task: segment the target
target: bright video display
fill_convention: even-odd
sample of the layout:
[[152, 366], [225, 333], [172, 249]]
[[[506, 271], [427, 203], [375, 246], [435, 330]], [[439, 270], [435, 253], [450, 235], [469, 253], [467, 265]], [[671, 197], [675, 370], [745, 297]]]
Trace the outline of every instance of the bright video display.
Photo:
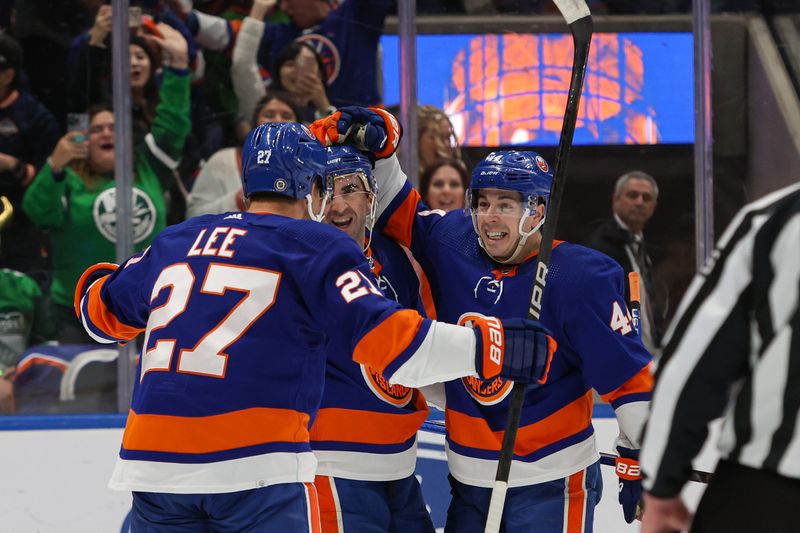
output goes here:
[[[417, 36], [418, 101], [422, 104], [432, 104], [445, 110], [453, 124], [459, 141], [467, 146], [533, 145], [557, 145], [570, 78], [573, 52], [570, 34], [438, 34]], [[579, 145], [634, 144], [686, 144], [694, 142], [693, 93], [693, 42], [691, 33], [596, 33], [593, 38], [574, 141]], [[398, 103], [400, 95], [398, 36], [388, 35], [382, 38], [384, 86], [384, 100], [387, 105]]]

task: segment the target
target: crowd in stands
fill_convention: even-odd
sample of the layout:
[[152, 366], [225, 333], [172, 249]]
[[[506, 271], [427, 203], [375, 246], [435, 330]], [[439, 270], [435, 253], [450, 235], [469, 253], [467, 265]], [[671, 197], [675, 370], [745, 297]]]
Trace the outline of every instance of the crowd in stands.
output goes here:
[[[386, 16], [397, 11], [396, 1], [377, 0], [132, 0], [129, 12], [131, 109], [133, 121], [133, 237], [135, 250], [145, 249], [162, 228], [198, 215], [243, 209], [243, 197], [239, 179], [241, 143], [252, 127], [267, 122], [311, 122], [348, 105], [393, 107], [381, 97], [380, 42]], [[90, 264], [115, 259], [116, 223], [115, 155], [119, 144], [115, 138], [112, 87], [112, 14], [111, 2], [99, 0], [0, 1], [0, 329], [0, 381], [27, 347], [47, 341], [65, 344], [88, 344], [92, 342], [75, 319], [71, 298], [79, 275]], [[462, 209], [469, 182], [469, 162], [464, 160], [447, 114], [432, 105], [419, 105], [418, 118], [418, 176], [422, 198], [434, 209]], [[420, 0], [417, 13], [547, 13], [552, 3], [534, 0]], [[621, 1], [592, 2], [595, 10], [611, 13], [626, 9]], [[672, 10], [688, 9], [689, 2], [672, 1]]]
[[[252, 127], [267, 122], [312, 122], [345, 105], [382, 105], [379, 42], [391, 4], [389, 0], [258, 0], [246, 1], [133, 0], [128, 13], [133, 162], [132, 221], [134, 250], [143, 250], [164, 227], [198, 215], [243, 209], [240, 160], [242, 141]], [[0, 309], [0, 381], [6, 386], [13, 377], [20, 383], [53, 385], [75, 363], [58, 346], [89, 346], [94, 343], [75, 318], [71, 300], [80, 272], [93, 263], [116, 260], [116, 216], [115, 156], [124, 145], [115, 138], [112, 82], [116, 74], [112, 65], [112, 5], [103, 0], [33, 1], [0, 3]], [[426, 197], [439, 209], [461, 208], [468, 177], [450, 122], [440, 109], [420, 105], [420, 174], [426, 182]], [[0, 391], [0, 410], [15, 411], [7, 386]], [[37, 365], [47, 368], [41, 376], [34, 375]]]

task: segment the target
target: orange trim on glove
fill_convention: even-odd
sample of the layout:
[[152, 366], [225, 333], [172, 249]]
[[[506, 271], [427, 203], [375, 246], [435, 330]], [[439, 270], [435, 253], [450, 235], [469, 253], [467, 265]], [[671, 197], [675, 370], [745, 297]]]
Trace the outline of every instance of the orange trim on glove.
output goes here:
[[338, 142], [339, 142], [339, 133], [337, 128], [337, 124], [341, 116], [341, 111], [336, 111], [336, 112], [313, 122], [309, 127], [309, 128], [312, 133], [323, 146], [329, 146]]
[[384, 120], [388, 139], [382, 151], [374, 153], [376, 158], [381, 159], [391, 156], [397, 149], [402, 135], [402, 129], [396, 117], [383, 109], [375, 107], [368, 108], [380, 115]]
[[482, 341], [482, 360], [481, 377], [484, 379], [491, 379], [499, 375], [503, 367], [503, 362], [505, 346], [505, 341], [503, 325], [497, 317], [489, 317], [475, 316], [471, 318], [473, 328], [478, 328], [480, 332]]
[[552, 337], [548, 335], [547, 337], [548, 345], [548, 356], [544, 372], [542, 377], [536, 382], [541, 385], [546, 384], [549, 373], [554, 353], [556, 352], [558, 345], [556, 340]]
[[641, 479], [641, 473], [639, 461], [633, 458], [617, 457], [616, 460], [616, 473], [619, 478], [633, 481]]

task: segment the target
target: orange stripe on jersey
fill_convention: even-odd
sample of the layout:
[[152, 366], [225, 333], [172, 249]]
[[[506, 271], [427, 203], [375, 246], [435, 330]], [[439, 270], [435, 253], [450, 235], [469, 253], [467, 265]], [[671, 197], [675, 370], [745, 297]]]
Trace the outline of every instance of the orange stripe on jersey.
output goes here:
[[424, 319], [414, 310], [401, 310], [395, 312], [364, 335], [354, 349], [353, 358], [356, 362], [368, 365], [378, 372], [382, 372], [397, 356], [412, 343]]
[[108, 275], [94, 284], [86, 294], [88, 317], [86, 317], [93, 325], [109, 336], [118, 339], [131, 340], [144, 330], [121, 323], [106, 306], [100, 296], [103, 285], [108, 279]]
[[426, 405], [417, 405], [419, 411], [402, 414], [390, 414], [359, 410], [335, 408], [324, 408], [319, 410], [310, 432], [311, 439], [315, 441], [333, 441], [353, 443], [376, 444], [397, 444], [402, 443], [413, 437], [427, 417], [428, 410]]
[[585, 471], [583, 470], [569, 476], [567, 481], [568, 499], [565, 519], [567, 523], [566, 533], [583, 533], [584, 527], [586, 500], [586, 492], [584, 485]]
[[309, 515], [309, 533], [321, 533], [322, 531], [320, 514], [320, 510], [317, 491], [313, 483], [304, 483], [307, 496], [307, 502], [309, 507], [308, 511]]
[[417, 210], [417, 206], [421, 198], [420, 194], [412, 188], [409, 194], [397, 209], [391, 216], [384, 229], [383, 233], [399, 244], [407, 247], [411, 247], [412, 235], [412, 230]]
[[63, 372], [64, 372], [67, 366], [66, 362], [49, 357], [43, 357], [33, 356], [35, 357], [26, 358], [22, 365], [18, 366], [14, 374], [18, 376], [25, 372], [30, 367], [35, 364], [50, 366], [58, 369]]
[[608, 403], [612, 402], [619, 398], [629, 394], [640, 393], [645, 393], [652, 392], [654, 384], [654, 380], [651, 367], [653, 367], [651, 362], [631, 378], [618, 388], [608, 393], [601, 395], [602, 399]]
[[202, 417], [184, 417], [168, 415], [138, 414], [130, 410], [123, 438], [123, 447], [128, 450], [139, 450], [181, 453], [208, 453], [273, 442], [307, 442], [309, 438], [308, 429], [309, 415], [289, 409], [269, 408], [251, 408], [222, 414]]
[[436, 320], [437, 316], [435, 305], [429, 280], [419, 264], [413, 256], [409, 249], [404, 246], [401, 246], [414, 270], [420, 285], [420, 295], [424, 309], [428, 318], [432, 320]]
[[430, 284], [428, 279], [424, 272], [420, 270], [419, 273], [420, 289], [420, 293], [424, 309], [428, 318], [432, 320], [436, 320], [437, 314]]
[[316, 476], [314, 483], [318, 493], [322, 533], [343, 533], [339, 527], [339, 515], [341, 511], [331, 485], [335, 483], [334, 479], [328, 476]]
[[[581, 397], [541, 420], [519, 428], [515, 446], [515, 454], [522, 456], [530, 454], [548, 445], [575, 434], [589, 426], [592, 413], [592, 396], [590, 391]], [[446, 425], [450, 439], [464, 446], [487, 450], [500, 451], [504, 431], [492, 431], [484, 419], [469, 416], [447, 408], [446, 415]]]
[[76, 316], [80, 318], [80, 304], [85, 288], [84, 286], [91, 275], [92, 275], [99, 270], [106, 270], [115, 271], [118, 267], [118, 265], [111, 263], [98, 263], [88, 268], [80, 277], [76, 285], [74, 295], [74, 308]]

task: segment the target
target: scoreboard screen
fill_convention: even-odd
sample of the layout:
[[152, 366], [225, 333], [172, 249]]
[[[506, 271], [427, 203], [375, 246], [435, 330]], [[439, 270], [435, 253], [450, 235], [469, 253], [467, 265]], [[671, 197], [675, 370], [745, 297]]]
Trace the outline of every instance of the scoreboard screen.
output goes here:
[[[557, 145], [571, 73], [573, 50], [570, 34], [506, 34], [421, 34], [417, 36], [417, 63], [418, 103], [441, 107], [449, 117], [461, 144], [466, 146]], [[690, 144], [694, 142], [693, 43], [692, 33], [648, 33], [595, 33], [593, 37], [574, 141], [577, 145], [597, 145]], [[385, 34], [382, 38], [384, 86], [384, 102], [388, 105], [399, 103], [400, 92], [398, 36]]]

